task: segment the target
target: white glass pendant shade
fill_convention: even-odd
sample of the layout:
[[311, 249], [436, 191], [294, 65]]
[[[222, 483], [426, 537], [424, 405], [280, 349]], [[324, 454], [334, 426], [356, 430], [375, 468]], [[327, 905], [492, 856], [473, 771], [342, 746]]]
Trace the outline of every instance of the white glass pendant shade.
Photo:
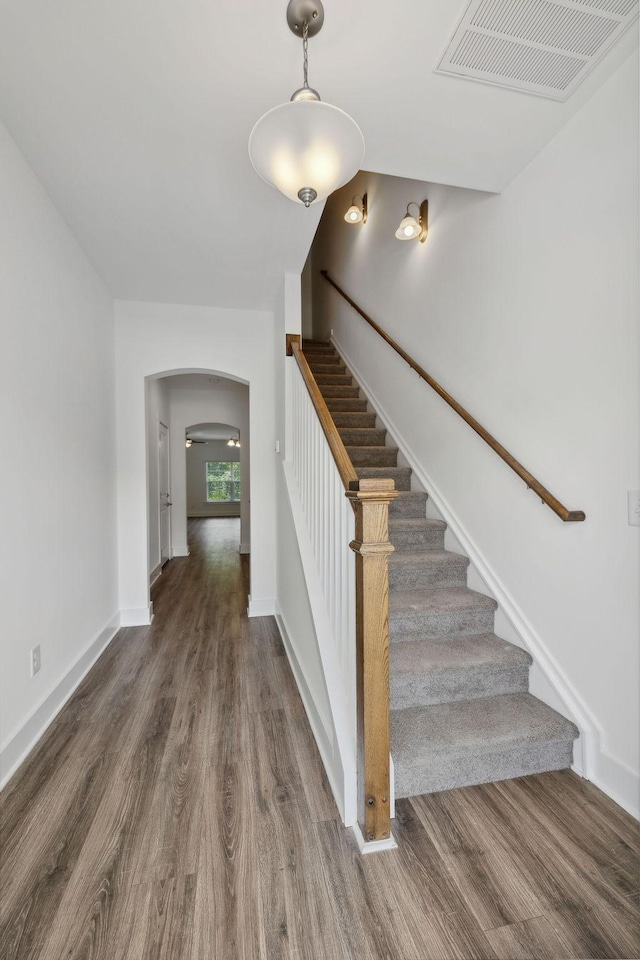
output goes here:
[[317, 195], [309, 202], [323, 201], [332, 192], [349, 181], [360, 168], [364, 157], [364, 138], [358, 126], [348, 114], [336, 107], [318, 100], [298, 100], [279, 105], [266, 113], [254, 126], [249, 141], [249, 154], [253, 167], [262, 179], [279, 190], [292, 201], [301, 202], [300, 191], [311, 190]]
[[363, 221], [363, 212], [358, 206], [354, 204], [349, 208], [345, 214], [344, 218], [346, 222], [351, 223], [358, 223]]
[[421, 227], [417, 220], [412, 216], [406, 214], [395, 233], [395, 238], [402, 240], [407, 240], [414, 239], [420, 235], [421, 231]]

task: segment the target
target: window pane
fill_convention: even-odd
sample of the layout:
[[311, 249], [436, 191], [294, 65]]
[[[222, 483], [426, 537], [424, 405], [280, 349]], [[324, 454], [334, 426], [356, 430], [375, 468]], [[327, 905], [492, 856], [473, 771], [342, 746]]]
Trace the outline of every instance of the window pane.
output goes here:
[[240, 462], [206, 462], [206, 497], [208, 502], [236, 502], [241, 499]]

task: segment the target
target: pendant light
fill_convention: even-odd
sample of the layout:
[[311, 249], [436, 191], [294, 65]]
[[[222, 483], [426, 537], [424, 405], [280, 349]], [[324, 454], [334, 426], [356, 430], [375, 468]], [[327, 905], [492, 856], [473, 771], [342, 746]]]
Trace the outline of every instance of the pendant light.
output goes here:
[[249, 157], [254, 168], [261, 178], [295, 202], [302, 202], [307, 208], [312, 203], [323, 200], [332, 192], [349, 181], [361, 167], [364, 155], [364, 138], [355, 121], [338, 107], [322, 102], [319, 95], [308, 83], [308, 39], [318, 33], [324, 22], [324, 10], [320, 0], [290, 0], [287, 9], [287, 21], [290, 29], [303, 40], [303, 86], [294, 92], [289, 102], [274, 107], [256, 122], [249, 139]]

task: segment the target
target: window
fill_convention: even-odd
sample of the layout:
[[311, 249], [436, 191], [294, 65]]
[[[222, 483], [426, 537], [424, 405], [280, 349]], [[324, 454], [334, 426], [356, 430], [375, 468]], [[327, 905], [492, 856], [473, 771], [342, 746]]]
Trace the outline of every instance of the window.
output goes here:
[[206, 462], [206, 502], [240, 502], [240, 462]]

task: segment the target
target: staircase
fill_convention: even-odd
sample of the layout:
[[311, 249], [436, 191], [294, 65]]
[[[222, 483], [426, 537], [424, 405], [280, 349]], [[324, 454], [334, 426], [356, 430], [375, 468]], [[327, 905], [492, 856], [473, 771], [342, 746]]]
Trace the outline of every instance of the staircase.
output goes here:
[[469, 559], [444, 549], [445, 522], [425, 517], [427, 493], [412, 488], [411, 468], [397, 465], [398, 448], [387, 443], [386, 430], [377, 426], [377, 418], [331, 343], [304, 340], [304, 353], [359, 478], [393, 478], [399, 493], [389, 510], [389, 538], [395, 549], [389, 560], [389, 599], [391, 734], [397, 798], [565, 768], [571, 765], [573, 741], [578, 734], [575, 725], [528, 693], [529, 654], [493, 634], [496, 601], [465, 586]]

